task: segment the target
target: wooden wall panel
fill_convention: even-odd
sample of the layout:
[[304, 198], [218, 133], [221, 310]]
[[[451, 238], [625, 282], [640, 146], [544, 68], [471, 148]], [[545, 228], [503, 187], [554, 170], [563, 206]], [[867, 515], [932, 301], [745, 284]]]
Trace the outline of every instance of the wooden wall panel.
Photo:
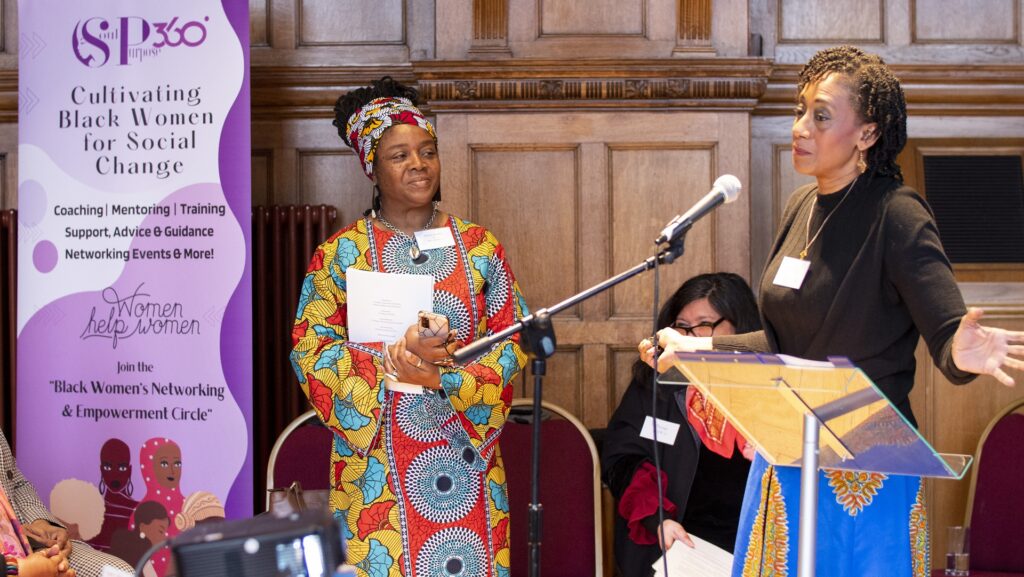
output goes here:
[[324, 204], [333, 205], [338, 208], [338, 222], [342, 227], [362, 216], [362, 211], [370, 207], [372, 185], [362, 172], [358, 164], [350, 150], [317, 150], [298, 150], [296, 202], [300, 204]]
[[[981, 434], [991, 418], [1012, 401], [1023, 396], [1024, 373], [1017, 371], [1012, 374], [1018, 384], [1014, 389], [1003, 386], [992, 377], [982, 376], [966, 386], [955, 386], [949, 383], [935, 367], [923, 346], [918, 346], [918, 369], [911, 400], [921, 431], [937, 451], [948, 453], [974, 454]], [[985, 324], [1012, 330], [1024, 330], [1024, 283], [960, 283], [967, 306], [982, 306], [986, 311]], [[963, 524], [969, 486], [969, 477], [962, 480], [928, 480], [926, 487], [932, 548], [932, 552], [945, 552], [946, 527]], [[943, 566], [944, 554], [933, 554], [933, 566]]]
[[270, 200], [272, 192], [273, 180], [273, 151], [264, 149], [253, 149], [251, 159], [252, 206], [268, 205], [272, 204]]
[[[576, 346], [561, 346], [556, 347], [556, 354], [547, 360], [547, 370], [543, 384], [543, 399], [565, 408], [575, 415], [584, 414], [583, 406], [584, 388], [583, 372], [584, 366], [584, 356], [582, 347]], [[526, 369], [521, 374], [520, 381], [523, 386], [517, 386], [515, 396], [532, 398], [534, 391], [534, 378], [528, 362]]]
[[[470, 214], [463, 215], [492, 229], [506, 249], [521, 287], [529, 303], [536, 307], [544, 303], [555, 303], [581, 290], [579, 279], [578, 212], [579, 208], [578, 151], [575, 146], [537, 146], [525, 148], [499, 146], [472, 145], [472, 181]], [[578, 307], [562, 312], [561, 318], [580, 318]]]
[[[749, 160], [744, 145], [749, 138], [747, 117], [743, 113], [639, 112], [611, 112], [533, 112], [529, 114], [437, 112], [442, 157], [445, 207], [457, 214], [470, 216], [493, 230], [504, 243], [531, 308], [550, 306], [638, 263], [654, 252], [653, 239], [672, 215], [681, 212], [707, 192], [718, 171], [735, 173], [745, 182]], [[578, 389], [559, 390], [556, 402], [570, 403], [574, 413], [590, 427], [604, 427], [625, 386], [636, 343], [650, 332], [652, 274], [633, 279], [554, 317], [560, 352], [549, 360], [549, 370]], [[687, 239], [688, 252], [678, 263], [661, 269], [664, 300], [684, 278], [716, 266], [745, 273], [749, 264], [749, 248], [744, 230], [750, 211], [745, 199], [723, 210], [728, 227], [711, 225], [715, 217], [698, 224]]]
[[627, 342], [621, 345], [609, 347], [610, 353], [610, 364], [609, 375], [611, 379], [609, 389], [608, 410], [607, 419], [610, 419], [614, 411], [629, 385], [632, 377], [632, 366], [638, 358], [638, 352], [635, 345], [630, 347]]
[[573, 0], [538, 0], [541, 36], [574, 35], [619, 35], [644, 36], [646, 29], [646, 0], [590, 0], [584, 3]]
[[[571, 0], [509, 0], [509, 47], [514, 58], [538, 58], [577, 59], [584, 55], [588, 58], [666, 58], [671, 56], [676, 44], [677, 0], [628, 0], [624, 1], [600, 0], [593, 2], [575, 2]], [[614, 43], [607, 40], [609, 36], [615, 37]]]
[[249, 0], [250, 24], [250, 45], [253, 47], [266, 47], [270, 45], [269, 41], [270, 37], [269, 27], [271, 22], [270, 11], [270, 0]]
[[10, 124], [0, 124], [0, 209], [16, 209], [18, 205], [18, 159], [17, 148], [18, 130], [16, 125]]
[[953, 43], [1020, 44], [1020, 0], [985, 0], [983, 9], [979, 9], [979, 2], [975, 0], [910, 0], [912, 36], [915, 43]]
[[[687, 147], [653, 144], [640, 146], [617, 144], [609, 147], [609, 169], [611, 219], [609, 223], [611, 252], [609, 268], [614, 271], [625, 270], [654, 254], [653, 239], [679, 207], [690, 207], [710, 190], [715, 177], [715, 145], [698, 143]], [[716, 218], [712, 215], [696, 224], [686, 236], [686, 253], [680, 261], [659, 271], [665, 297], [688, 278], [700, 273], [715, 270], [714, 239]], [[614, 319], [650, 318], [652, 298], [647, 283], [627, 283], [612, 289], [610, 317]]]
[[853, 3], [846, 0], [780, 0], [778, 19], [778, 43], [809, 42], [884, 42], [885, 0], [869, 0]]
[[366, 2], [362, 0], [298, 0], [298, 44], [304, 46], [323, 45], [370, 44], [402, 44], [405, 39], [405, 0], [378, 0], [374, 2]]

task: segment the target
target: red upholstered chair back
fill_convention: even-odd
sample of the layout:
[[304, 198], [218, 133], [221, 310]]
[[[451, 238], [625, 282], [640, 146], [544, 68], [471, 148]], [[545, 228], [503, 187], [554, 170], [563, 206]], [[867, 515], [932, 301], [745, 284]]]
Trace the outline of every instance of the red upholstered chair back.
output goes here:
[[[603, 575], [601, 542], [599, 461], [595, 445], [586, 428], [566, 410], [548, 403], [543, 403], [545, 418], [542, 423], [540, 499], [543, 509], [540, 556], [542, 574], [563, 577], [591, 577]], [[514, 422], [510, 420], [501, 431], [500, 444], [508, 483], [511, 528], [511, 577], [524, 577], [528, 574], [529, 508], [531, 497], [531, 454], [532, 424]], [[512, 403], [516, 413], [528, 412], [533, 402], [529, 399], [517, 399]]]
[[[272, 449], [268, 463], [267, 480], [267, 489], [285, 488], [297, 480], [305, 491], [330, 489], [330, 462], [333, 439], [333, 432], [323, 425], [314, 411], [309, 410], [291, 422], [280, 434]], [[267, 504], [269, 509], [269, 492]]]
[[1024, 397], [1009, 405], [994, 418], [980, 440], [971, 485], [966, 524], [971, 527], [970, 542], [970, 571], [1024, 572], [1024, 539], [1021, 535], [1020, 524], [1024, 516], [1024, 414], [1015, 411], [1024, 408]]

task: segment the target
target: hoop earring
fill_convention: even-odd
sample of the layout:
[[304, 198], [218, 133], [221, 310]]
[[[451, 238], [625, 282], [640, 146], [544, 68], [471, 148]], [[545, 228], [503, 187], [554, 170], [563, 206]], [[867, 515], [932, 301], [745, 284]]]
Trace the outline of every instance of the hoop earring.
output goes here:
[[865, 159], [865, 154], [862, 149], [859, 153], [859, 157], [857, 163], [857, 168], [861, 174], [865, 173], [867, 169], [867, 163]]

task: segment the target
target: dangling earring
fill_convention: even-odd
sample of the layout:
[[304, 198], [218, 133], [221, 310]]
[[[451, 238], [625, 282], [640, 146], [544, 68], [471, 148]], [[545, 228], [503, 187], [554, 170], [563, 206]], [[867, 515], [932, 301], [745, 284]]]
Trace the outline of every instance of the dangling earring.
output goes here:
[[104, 481], [101, 477], [101, 481], [99, 483], [98, 488], [100, 495], [104, 495], [106, 491], [106, 486]]
[[867, 164], [865, 158], [865, 154], [863, 150], [859, 150], [859, 158], [857, 162], [857, 168], [861, 174], [865, 173], [867, 169]]
[[373, 188], [373, 194], [372, 203], [371, 214], [375, 219], [381, 211], [381, 192], [378, 185], [375, 184]]
[[130, 478], [126, 487], [126, 495], [130, 496], [132, 495], [134, 490], [133, 486], [133, 482]]

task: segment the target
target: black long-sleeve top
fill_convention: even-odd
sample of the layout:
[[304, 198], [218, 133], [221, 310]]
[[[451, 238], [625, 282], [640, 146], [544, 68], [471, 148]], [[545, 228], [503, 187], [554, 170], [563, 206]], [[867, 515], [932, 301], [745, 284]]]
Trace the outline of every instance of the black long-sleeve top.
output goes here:
[[[977, 376], [957, 369], [951, 355], [952, 338], [966, 310], [948, 260], [942, 248], [933, 214], [922, 196], [890, 177], [860, 178], [842, 203], [843, 191], [821, 196], [813, 183], [796, 190], [788, 203], [761, 280], [759, 301], [765, 331], [712, 338], [715, 349], [767, 351], [818, 360], [845, 355], [863, 370], [911, 422], [915, 423], [908, 399], [916, 366], [914, 353], [919, 336], [923, 336], [934, 362], [950, 381], [962, 385]], [[836, 210], [806, 254], [811, 266], [799, 290], [774, 285], [773, 281], [784, 257], [797, 258], [831, 211]]]

